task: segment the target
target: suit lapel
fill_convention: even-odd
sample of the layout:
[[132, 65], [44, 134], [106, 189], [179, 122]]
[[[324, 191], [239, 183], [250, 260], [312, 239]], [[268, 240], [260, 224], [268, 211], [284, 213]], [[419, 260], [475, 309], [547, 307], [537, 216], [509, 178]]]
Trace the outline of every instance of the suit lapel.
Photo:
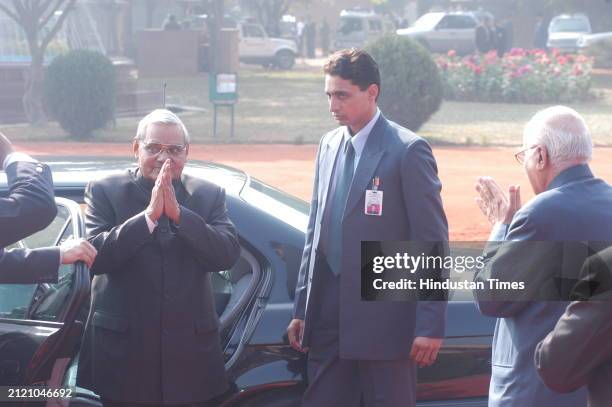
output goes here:
[[382, 113], [369, 135], [365, 145], [351, 184], [347, 201], [343, 216], [343, 220], [349, 212], [351, 212], [370, 183], [374, 176], [377, 167], [384, 154], [382, 147], [382, 142], [386, 131], [387, 123]]

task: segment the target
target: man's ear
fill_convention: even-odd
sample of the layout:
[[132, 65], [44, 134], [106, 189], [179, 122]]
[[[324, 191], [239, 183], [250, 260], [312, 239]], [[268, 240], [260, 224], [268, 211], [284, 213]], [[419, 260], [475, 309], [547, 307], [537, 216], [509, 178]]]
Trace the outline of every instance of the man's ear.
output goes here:
[[550, 163], [550, 158], [549, 156], [546, 148], [542, 146], [539, 146], [537, 150], [538, 156], [536, 165], [538, 169], [545, 169]]
[[374, 84], [370, 84], [366, 90], [370, 99], [376, 101], [379, 95], [380, 90], [378, 85]]
[[139, 141], [138, 139], [134, 139], [132, 145], [133, 153], [135, 158], [138, 159], [139, 157]]

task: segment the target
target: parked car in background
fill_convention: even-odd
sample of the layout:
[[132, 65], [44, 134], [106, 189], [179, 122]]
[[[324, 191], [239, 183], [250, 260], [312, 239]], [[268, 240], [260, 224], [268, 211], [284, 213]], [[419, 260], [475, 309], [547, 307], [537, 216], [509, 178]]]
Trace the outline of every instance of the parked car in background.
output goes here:
[[393, 31], [392, 24], [381, 16], [369, 10], [353, 9], [341, 11], [334, 42], [332, 47], [336, 50], [353, 47], [358, 48], [362, 48], [367, 42], [375, 39], [383, 35], [384, 33]]
[[410, 27], [396, 31], [397, 35], [407, 36], [417, 41], [432, 53], [445, 53], [450, 50], [454, 50], [460, 54], [467, 54], [475, 51], [475, 36], [476, 28], [479, 23], [478, 19], [473, 12], [431, 12], [423, 15]]
[[612, 68], [612, 32], [604, 32], [602, 33], [590, 34], [581, 36], [578, 42], [578, 48], [580, 53], [594, 58], [594, 66], [598, 68]]
[[[228, 214], [235, 224], [241, 246], [241, 256], [234, 268], [211, 275], [227, 374], [232, 389], [223, 397], [221, 407], [297, 407], [306, 385], [306, 357], [290, 347], [285, 330], [292, 317], [294, 294], [308, 220], [308, 204], [235, 169], [216, 164], [193, 161], [184, 168], [186, 173], [220, 185], [226, 189]], [[28, 386], [36, 383], [59, 387], [75, 387], [78, 363], [78, 351], [85, 320], [88, 314], [89, 272], [83, 264], [61, 266], [58, 284], [0, 285], [0, 386]], [[449, 302], [445, 340], [435, 364], [419, 370], [417, 395], [419, 407], [486, 407], [490, 373], [491, 343], [495, 319], [484, 317], [477, 311], [470, 291], [467, 296]], [[90, 180], [135, 166], [128, 160], [80, 159], [62, 158], [48, 161], [53, 171], [59, 214], [49, 227], [16, 245], [27, 248], [55, 245], [72, 236], [83, 237], [85, 233], [82, 211], [84, 188]], [[70, 407], [102, 407], [99, 397], [88, 389], [76, 387]], [[7, 195], [6, 177], [0, 173], [0, 196]]]
[[[293, 67], [298, 52], [296, 43], [294, 39], [269, 37], [263, 26], [250, 20], [242, 21], [238, 21], [226, 15], [222, 21], [223, 28], [237, 29], [239, 36], [239, 44], [238, 49], [240, 62], [251, 64], [258, 64], [268, 67], [275, 67], [286, 70]], [[190, 26], [201, 31], [200, 46], [204, 48], [201, 53], [208, 59], [208, 49], [211, 39], [208, 15], [196, 15], [190, 22]]]
[[272, 66], [280, 69], [287, 70], [293, 67], [298, 51], [295, 41], [290, 39], [269, 37], [261, 24], [247, 22], [238, 24], [238, 28], [240, 32], [239, 53], [240, 61], [250, 64], [260, 64], [266, 67]]
[[547, 46], [549, 49], [554, 48], [562, 52], [575, 53], [579, 51], [578, 40], [584, 35], [591, 33], [591, 26], [589, 18], [583, 14], [563, 14], [554, 17], [550, 22], [548, 29], [548, 37]]

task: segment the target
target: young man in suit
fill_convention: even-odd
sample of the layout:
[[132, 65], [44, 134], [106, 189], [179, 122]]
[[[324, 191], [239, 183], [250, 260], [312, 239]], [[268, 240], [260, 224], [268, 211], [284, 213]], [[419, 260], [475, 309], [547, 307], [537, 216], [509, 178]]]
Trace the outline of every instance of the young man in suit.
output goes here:
[[480, 207], [494, 226], [485, 252], [484, 267], [474, 279], [486, 283], [490, 279], [524, 283], [524, 290], [474, 290], [480, 311], [485, 315], [498, 317], [494, 335], [489, 403], [491, 407], [529, 406], [575, 407], [586, 405], [586, 391], [582, 388], [569, 394], [558, 394], [547, 388], [538, 375], [533, 362], [536, 345], [551, 331], [565, 310], [569, 296], [563, 287], [566, 281], [575, 280], [585, 257], [579, 257], [587, 251], [580, 249], [580, 241], [593, 245], [612, 241], [612, 229], [603, 225], [612, 225], [612, 188], [604, 181], [594, 177], [588, 165], [592, 155], [592, 141], [585, 120], [575, 110], [562, 106], [554, 106], [538, 112], [526, 125], [523, 135], [523, 148], [515, 157], [523, 166], [536, 197], [521, 207], [520, 190], [517, 185], [510, 186], [507, 195], [492, 178], [486, 177], [479, 178], [476, 186]]
[[[444, 335], [446, 302], [378, 302], [361, 300], [360, 241], [411, 241], [448, 242], [447, 223], [442, 204], [436, 162], [426, 141], [410, 131], [386, 119], [376, 107], [381, 85], [378, 65], [366, 51], [352, 49], [335, 52], [325, 65], [325, 87], [330, 111], [341, 126], [322, 137], [317, 155], [314, 187], [304, 251], [295, 294], [294, 318], [287, 329], [291, 345], [302, 352], [308, 350], [308, 387], [303, 398], [303, 406], [359, 406], [362, 398], [365, 406], [410, 406], [416, 403], [416, 365], [427, 366], [435, 361]], [[384, 199], [366, 206], [366, 197], [373, 188], [383, 193]]]
[[91, 182], [86, 189], [86, 223], [88, 238], [100, 252], [92, 269], [93, 274], [91, 307], [82, 344], [77, 383], [101, 395], [104, 406], [169, 405], [188, 405], [205, 402], [223, 393], [228, 388], [219, 334], [218, 318], [215, 309], [210, 273], [230, 268], [238, 260], [240, 248], [234, 227], [227, 215], [224, 190], [215, 184], [183, 174], [189, 150], [189, 135], [182, 121], [169, 110], [158, 109], [141, 119], [133, 145], [133, 152], [139, 168]]
[[27, 154], [16, 152], [7, 137], [0, 133], [0, 168], [6, 172], [9, 190], [8, 196], [0, 199], [0, 271], [0, 284], [17, 284], [50, 283], [57, 281], [59, 265], [72, 263], [82, 260], [91, 266], [96, 255], [95, 249], [84, 239], [72, 239], [65, 242], [60, 247], [3, 250], [4, 248], [48, 226], [57, 214], [51, 172], [48, 166], [40, 163]]

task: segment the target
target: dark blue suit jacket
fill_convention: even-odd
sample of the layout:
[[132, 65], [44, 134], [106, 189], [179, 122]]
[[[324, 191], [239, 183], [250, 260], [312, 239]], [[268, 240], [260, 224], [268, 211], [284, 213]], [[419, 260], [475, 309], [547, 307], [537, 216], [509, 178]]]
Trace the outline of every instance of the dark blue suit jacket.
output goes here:
[[4, 248], [44, 228], [51, 223], [57, 213], [53, 190], [53, 183], [50, 169], [44, 164], [21, 161], [17, 161], [8, 166], [6, 171], [9, 188], [9, 196], [0, 199], [0, 283], [4, 284], [11, 283], [25, 284], [57, 281], [59, 262], [59, 248], [46, 248], [30, 250], [14, 249], [5, 251]]
[[[342, 222], [343, 235], [342, 262], [340, 278], [339, 349], [341, 358], [368, 360], [390, 360], [409, 356], [414, 336], [444, 337], [446, 302], [433, 302], [397, 301], [361, 301], [361, 241], [403, 241], [448, 242], [448, 227], [440, 196], [441, 184], [437, 175], [437, 166], [430, 147], [424, 139], [386, 119], [381, 114], [368, 137], [352, 181]], [[317, 273], [315, 265], [321, 230], [321, 222], [327, 200], [328, 187], [333, 173], [333, 164], [343, 136], [344, 126], [328, 133], [322, 138], [317, 156], [314, 187], [304, 251], [296, 289], [294, 316], [305, 320], [304, 344], [308, 345], [312, 322], [311, 303], [320, 301], [324, 287], [316, 283]], [[379, 190], [384, 191], [383, 216], [364, 215], [365, 191], [370, 188], [373, 177], [380, 177]]]
[[[556, 393], [546, 387], [538, 375], [534, 363], [534, 354], [536, 346], [553, 328], [565, 310], [568, 301], [527, 301], [554, 298], [551, 293], [555, 287], [560, 287], [557, 273], [567, 271], [575, 256], [567, 251], [579, 242], [589, 241], [593, 244], [605, 244], [612, 240], [612, 188], [605, 181], [595, 178], [587, 165], [577, 165], [564, 170], [551, 182], [546, 191], [536, 196], [519, 210], [506, 230], [495, 229], [485, 252], [484, 269], [476, 275], [476, 280], [485, 282], [489, 278], [497, 278], [504, 281], [525, 281], [526, 291], [532, 293], [531, 297], [519, 298], [524, 295], [521, 291], [516, 291], [514, 302], [505, 297], [496, 301], [496, 295], [503, 295], [480, 290], [474, 290], [481, 311], [486, 315], [499, 317], [494, 334], [492, 362], [492, 376], [489, 395], [489, 406], [543, 406], [565, 407], [585, 406], [587, 393], [582, 389], [569, 394]], [[581, 261], [567, 277], [576, 279], [579, 273]], [[500, 241], [513, 241], [506, 244]]]

